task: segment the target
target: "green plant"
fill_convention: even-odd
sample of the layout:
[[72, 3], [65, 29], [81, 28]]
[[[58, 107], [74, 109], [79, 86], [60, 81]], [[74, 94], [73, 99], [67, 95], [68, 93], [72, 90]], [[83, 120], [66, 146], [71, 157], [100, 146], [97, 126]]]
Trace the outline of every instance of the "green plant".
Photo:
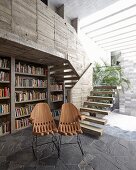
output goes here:
[[102, 85], [121, 86], [121, 87], [124, 92], [124, 89], [128, 89], [130, 86], [130, 82], [125, 76], [122, 68], [120, 67], [122, 66], [111, 66], [107, 64], [107, 63], [103, 61], [103, 65], [102, 67], [99, 63], [95, 63], [94, 71], [93, 76], [93, 81], [94, 85]]

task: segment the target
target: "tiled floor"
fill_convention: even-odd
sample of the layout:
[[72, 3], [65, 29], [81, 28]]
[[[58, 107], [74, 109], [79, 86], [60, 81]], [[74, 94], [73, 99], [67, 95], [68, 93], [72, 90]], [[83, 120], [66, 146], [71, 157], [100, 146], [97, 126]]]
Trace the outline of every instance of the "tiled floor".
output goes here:
[[[41, 155], [41, 159], [39, 162], [35, 161], [33, 155], [31, 147], [32, 136], [31, 132], [31, 128], [26, 129], [11, 135], [5, 136], [0, 138], [0, 170], [136, 170], [136, 132], [124, 131], [118, 128], [106, 126], [104, 135], [98, 139], [97, 139], [90, 135], [81, 135], [82, 142], [84, 149], [86, 155], [82, 156], [79, 149], [77, 145], [69, 145], [62, 147], [62, 151], [61, 154], [60, 159], [57, 159], [57, 151], [51, 153], [52, 149], [51, 145], [46, 146], [42, 146], [41, 150], [44, 152], [39, 151], [39, 155]], [[70, 137], [64, 140], [68, 141], [72, 141], [75, 139]], [[43, 141], [47, 140], [47, 137], [43, 137], [38, 141]]]

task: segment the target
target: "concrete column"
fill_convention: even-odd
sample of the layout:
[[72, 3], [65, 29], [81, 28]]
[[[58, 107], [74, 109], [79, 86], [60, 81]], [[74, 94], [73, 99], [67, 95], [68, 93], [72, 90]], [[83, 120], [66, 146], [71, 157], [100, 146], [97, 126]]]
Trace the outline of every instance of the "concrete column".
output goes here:
[[48, 0], [40, 0], [47, 5], [48, 7]]
[[64, 4], [62, 4], [62, 5], [56, 8], [56, 13], [64, 19], [65, 14], [64, 13]]
[[79, 22], [78, 18], [74, 18], [76, 19], [71, 20], [71, 24], [75, 29], [78, 34], [78, 20]]

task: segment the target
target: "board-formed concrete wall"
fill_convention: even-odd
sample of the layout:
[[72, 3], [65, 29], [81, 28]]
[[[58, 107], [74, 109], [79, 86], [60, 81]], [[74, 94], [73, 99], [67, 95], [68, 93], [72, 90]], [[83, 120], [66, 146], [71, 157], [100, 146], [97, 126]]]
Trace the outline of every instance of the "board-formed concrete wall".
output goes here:
[[[82, 45], [74, 28], [62, 18], [47, 6], [43, 2], [39, 0], [0, 0], [0, 31], [4, 30], [10, 33], [19, 37], [19, 41], [30, 42], [30, 41], [42, 46], [48, 47], [50, 51], [54, 49], [59, 52], [63, 54], [64, 58], [69, 60], [72, 65], [75, 69], [79, 76], [83, 73], [86, 68], [90, 63], [90, 61], [84, 50]], [[72, 91], [71, 96], [71, 101], [74, 103], [82, 103], [83, 96], [88, 94], [88, 89], [90, 89], [91, 81], [91, 72], [83, 74], [84, 75], [75, 86]], [[80, 90], [80, 101], [78, 97], [75, 101], [73, 97], [77, 92], [78, 94]], [[26, 43], [27, 47], [29, 43]]]
[[129, 80], [131, 84], [130, 85], [130, 89], [129, 89], [125, 91], [123, 92], [125, 93], [120, 92], [120, 112], [123, 114], [129, 115], [136, 116], [136, 53], [128, 53], [123, 55], [122, 54], [121, 61], [121, 65], [124, 70], [124, 73], [125, 75]]
[[0, 28], [17, 35], [26, 40], [30, 40], [39, 44], [46, 46], [46, 47], [55, 49], [65, 55], [65, 58], [69, 60], [75, 68], [79, 75], [83, 72], [86, 66], [85, 64], [84, 64], [87, 57], [82, 45], [81, 44], [76, 32], [74, 28], [62, 18], [42, 2], [43, 1], [37, 0], [1, 0], [0, 3]]

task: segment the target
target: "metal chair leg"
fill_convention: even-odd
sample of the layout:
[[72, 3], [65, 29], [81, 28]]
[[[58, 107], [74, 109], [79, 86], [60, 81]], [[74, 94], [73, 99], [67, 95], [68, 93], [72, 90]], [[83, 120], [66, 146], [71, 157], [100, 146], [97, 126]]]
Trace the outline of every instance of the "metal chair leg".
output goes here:
[[60, 157], [61, 147], [62, 135], [60, 135], [58, 141], [59, 139], [58, 143], [59, 145], [58, 144], [59, 148], [58, 157]]
[[35, 136], [33, 135], [32, 148], [33, 153], [36, 160], [37, 160], [37, 154], [36, 156], [37, 150], [37, 135]]
[[79, 135], [77, 135], [77, 142], [79, 146], [80, 150], [82, 154], [83, 156], [84, 154], [83, 148], [82, 145], [81, 140]]
[[[58, 158], [59, 156], [59, 143], [56, 137], [53, 135], [52, 138], [53, 147], [54, 145], [57, 150], [58, 152]], [[55, 143], [56, 141], [57, 143], [58, 144]]]

